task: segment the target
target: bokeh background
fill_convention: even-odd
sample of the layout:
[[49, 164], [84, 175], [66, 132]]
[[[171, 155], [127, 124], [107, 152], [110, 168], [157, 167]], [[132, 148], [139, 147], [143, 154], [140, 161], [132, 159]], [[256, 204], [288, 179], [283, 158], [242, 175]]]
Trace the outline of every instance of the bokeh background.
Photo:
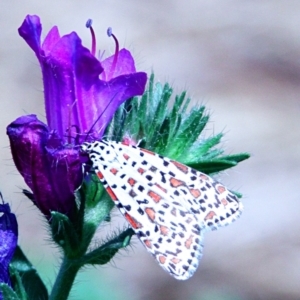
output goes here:
[[[113, 262], [103, 268], [89, 268], [80, 274], [70, 299], [109, 300], [129, 299], [178, 300], [212, 300], [300, 299], [300, 141], [300, 1], [296, 1], [194, 0], [118, 0], [63, 0], [42, 1], [34, 0], [0, 0], [0, 84], [1, 94], [0, 109], [0, 149], [1, 153], [0, 188], [4, 196], [18, 216], [21, 246], [49, 286], [54, 280], [59, 260], [57, 249], [48, 243], [45, 224], [41, 215], [19, 191], [25, 184], [13, 166], [5, 130], [6, 126], [17, 117], [25, 113], [34, 113], [43, 119], [44, 115], [41, 75], [37, 61], [33, 53], [16, 32], [26, 14], [37, 14], [41, 17], [45, 34], [53, 25], [58, 25], [62, 34], [76, 30], [82, 38], [86, 46], [90, 46], [90, 35], [84, 24], [89, 17], [93, 19], [99, 48], [113, 54], [114, 44], [106, 35], [106, 27], [112, 26], [122, 45], [130, 49], [136, 58], [137, 69], [148, 72], [155, 71], [156, 79], [162, 82], [169, 81], [178, 93], [186, 88], [196, 103], [205, 103], [212, 116], [209, 128], [204, 132], [207, 136], [220, 131], [226, 133], [223, 145], [228, 153], [250, 152], [252, 157], [232, 170], [222, 174], [221, 180], [232, 189], [242, 192], [245, 209], [241, 219], [227, 228], [206, 235], [204, 256], [194, 277], [185, 282], [177, 281], [164, 272], [136, 240], [131, 248], [118, 255]], [[111, 231], [115, 227], [114, 223], [105, 228]]]

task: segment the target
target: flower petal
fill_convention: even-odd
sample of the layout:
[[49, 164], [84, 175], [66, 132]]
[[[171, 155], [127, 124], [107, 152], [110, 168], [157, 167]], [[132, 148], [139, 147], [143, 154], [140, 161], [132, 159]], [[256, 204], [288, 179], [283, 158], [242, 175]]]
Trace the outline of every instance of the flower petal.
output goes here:
[[87, 48], [83, 47], [81, 40], [75, 32], [60, 37], [57, 27], [53, 27], [48, 34], [41, 48], [40, 44], [41, 26], [39, 18], [35, 16], [27, 16], [19, 30], [20, 34], [35, 52], [39, 60], [43, 75], [46, 115], [49, 128], [55, 130], [65, 144], [77, 144], [87, 138], [100, 139], [105, 129], [119, 105], [131, 97], [143, 94], [147, 78], [145, 73], [136, 73], [133, 57], [128, 50], [123, 49], [118, 52], [117, 61], [114, 63], [115, 55], [103, 60], [105, 71], [100, 63]]
[[51, 29], [48, 33], [43, 42], [42, 47], [42, 48], [44, 51], [45, 56], [49, 55], [52, 49], [56, 44], [59, 40], [60, 39], [60, 35], [57, 26], [55, 26], [51, 28]]
[[33, 16], [29, 15], [27, 15], [24, 21], [18, 30], [19, 34], [20, 34], [35, 53], [39, 59], [41, 46], [40, 41], [41, 36], [42, 28], [39, 17], [34, 15]]
[[0, 283], [5, 283], [10, 285], [9, 264], [12, 258], [15, 251], [17, 245], [18, 233], [18, 226], [17, 222], [16, 217], [12, 212], [11, 214], [10, 208], [8, 204], [0, 204], [0, 213], [2, 214], [0, 218]]
[[127, 49], [123, 48], [118, 53], [118, 58], [116, 66], [112, 74], [111, 72], [110, 72], [115, 55], [113, 55], [109, 57], [102, 61], [101, 62], [102, 65], [105, 71], [100, 75], [100, 79], [108, 81], [115, 77], [122, 75], [133, 73], [137, 72], [136, 71], [134, 60], [131, 54]]
[[91, 54], [87, 48], [83, 47], [80, 39], [75, 32], [62, 37], [55, 45], [52, 49], [51, 55], [41, 60], [41, 65], [43, 73], [43, 77], [46, 109], [47, 122], [50, 128], [56, 129], [61, 137], [68, 135], [67, 130], [73, 126], [78, 127], [80, 115], [76, 115], [76, 108], [78, 99], [81, 93], [89, 90], [92, 85], [99, 81], [98, 78], [103, 69], [99, 61]]
[[142, 95], [144, 91], [147, 78], [146, 73], [140, 72], [130, 74], [117, 77], [108, 82], [101, 81], [94, 87], [92, 91], [88, 91], [86, 94], [82, 93], [82, 98], [79, 99], [77, 107], [81, 122], [79, 126], [86, 133], [90, 133], [86, 140], [93, 140], [101, 138], [105, 130], [107, 125], [111, 120], [114, 114], [120, 105], [131, 97], [138, 95]]

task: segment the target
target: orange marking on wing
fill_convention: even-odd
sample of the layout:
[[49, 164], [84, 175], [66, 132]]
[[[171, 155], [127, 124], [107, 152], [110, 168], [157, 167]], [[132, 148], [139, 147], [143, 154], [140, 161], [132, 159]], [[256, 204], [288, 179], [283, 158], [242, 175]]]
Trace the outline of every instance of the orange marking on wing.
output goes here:
[[129, 146], [129, 142], [125, 139], [123, 139], [121, 143], [122, 145]]
[[132, 178], [129, 178], [127, 182], [131, 185], [129, 186], [134, 186], [136, 182], [137, 181]]
[[190, 248], [193, 242], [193, 235], [191, 235], [185, 242], [185, 246], [187, 249], [191, 249]]
[[213, 211], [211, 211], [206, 215], [205, 220], [213, 219], [214, 216], [216, 216], [216, 213]]
[[149, 150], [142, 148], [140, 148], [141, 151], [145, 153], [146, 153], [153, 155], [157, 155], [155, 153]]
[[141, 174], [143, 174], [145, 171], [146, 170], [142, 168], [138, 168], [138, 172]]
[[162, 197], [153, 191], [150, 190], [148, 193], [148, 194], [154, 202], [158, 203], [162, 198]]
[[136, 141], [129, 137], [123, 137], [121, 144], [126, 145], [124, 146], [135, 145], [137, 144]]
[[217, 190], [220, 194], [226, 191], [226, 188], [224, 186], [220, 185], [217, 187]]
[[201, 196], [201, 193], [199, 189], [189, 189], [189, 190], [191, 194], [194, 198], [197, 198]]
[[147, 208], [146, 207], [145, 212], [148, 216], [150, 220], [154, 221], [155, 217], [155, 213], [156, 214], [154, 210], [151, 208]]
[[166, 261], [166, 257], [162, 255], [161, 254], [158, 258], [158, 259], [160, 263], [160, 264], [164, 264]]
[[224, 197], [221, 201], [221, 202], [224, 206], [228, 205], [228, 202]]
[[98, 170], [97, 175], [99, 179], [103, 179], [104, 178], [103, 174], [99, 171]]
[[177, 179], [173, 177], [172, 178], [171, 176], [170, 181], [172, 187], [176, 187], [180, 186], [185, 185], [185, 182]]
[[156, 183], [154, 184], [165, 193], [167, 193], [167, 190], [159, 185], [160, 184]]
[[130, 157], [128, 154], [124, 153], [123, 156], [127, 161]]
[[188, 168], [187, 166], [176, 161], [171, 160], [171, 164], [172, 163], [181, 171], [186, 174], [188, 173]]
[[114, 201], [118, 200], [117, 196], [115, 194], [109, 186], [106, 188], [106, 190], [107, 192], [113, 201]]
[[118, 173], [118, 170], [114, 168], [112, 168], [111, 167], [110, 172], [115, 175]]
[[174, 256], [171, 260], [172, 263], [177, 264], [181, 262], [181, 259], [175, 257]]
[[171, 210], [171, 214], [175, 216], [177, 216], [177, 211], [175, 207]]
[[203, 174], [202, 175], [201, 173], [200, 178], [204, 180], [209, 180], [209, 177], [207, 175]]
[[142, 228], [143, 227], [142, 224], [141, 224], [138, 222], [131, 216], [127, 213], [124, 214], [124, 215], [126, 219], [129, 223], [134, 229]]
[[168, 227], [162, 225], [161, 224], [160, 229], [161, 234], [165, 236], [168, 235], [169, 229]]
[[143, 242], [147, 248], [151, 249], [152, 247], [152, 245], [151, 240], [144, 240]]

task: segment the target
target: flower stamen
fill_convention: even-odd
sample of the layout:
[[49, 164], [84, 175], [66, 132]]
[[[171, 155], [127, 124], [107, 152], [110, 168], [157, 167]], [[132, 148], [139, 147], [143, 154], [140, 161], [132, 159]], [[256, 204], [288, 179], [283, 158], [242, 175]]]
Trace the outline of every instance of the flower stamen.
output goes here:
[[96, 40], [95, 33], [92, 26], [92, 19], [88, 19], [86, 23], [86, 27], [90, 29], [90, 31], [92, 39], [91, 51], [92, 55], [94, 55], [95, 57], [96, 51]]
[[119, 48], [119, 43], [116, 37], [112, 32], [112, 28], [110, 26], [107, 30], [107, 34], [110, 38], [112, 36], [115, 42], [115, 51], [113, 63], [112, 62], [110, 73], [110, 77], [114, 77], [113, 76], [116, 66], [118, 60]]

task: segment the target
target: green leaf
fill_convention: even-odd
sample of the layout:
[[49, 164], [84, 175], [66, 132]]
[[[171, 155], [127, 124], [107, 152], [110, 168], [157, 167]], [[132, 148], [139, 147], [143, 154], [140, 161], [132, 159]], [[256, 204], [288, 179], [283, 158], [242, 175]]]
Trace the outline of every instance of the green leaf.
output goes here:
[[[85, 177], [83, 184], [78, 192], [82, 200], [85, 204], [84, 211], [83, 231], [82, 236], [84, 246], [89, 244], [92, 238], [99, 225], [104, 221], [108, 220], [111, 211], [114, 206], [113, 201], [107, 193], [96, 174], [90, 174]], [[86, 251], [87, 247], [83, 250]]]
[[162, 93], [161, 99], [159, 99], [157, 104], [156, 109], [154, 112], [153, 118], [153, 122], [151, 125], [151, 127], [155, 134], [155, 131], [156, 133], [158, 127], [160, 127], [163, 122], [164, 121], [167, 110], [167, 106], [169, 101], [172, 94], [172, 89], [168, 86], [170, 85], [165, 85]]
[[85, 255], [84, 260], [84, 264], [101, 265], [108, 263], [119, 250], [128, 246], [130, 242], [131, 238], [135, 233], [134, 232], [131, 228], [128, 228], [128, 229], [122, 232], [122, 233], [115, 237], [111, 239], [103, 245]]
[[207, 155], [208, 151], [213, 147], [219, 144], [223, 135], [224, 134], [220, 133], [216, 135], [206, 139], [197, 147], [198, 156], [202, 156]]
[[[224, 133], [218, 133], [207, 138], [203, 137], [202, 133], [206, 126], [209, 120], [209, 116], [206, 110], [205, 106], [195, 106], [188, 110], [191, 99], [187, 97], [185, 91], [172, 98], [173, 90], [168, 84], [155, 83], [153, 73], [150, 77], [147, 90], [142, 97], [136, 97], [129, 103], [132, 104], [130, 113], [124, 114], [124, 106], [119, 109], [113, 120], [113, 125], [117, 128], [122, 124], [122, 133], [127, 135], [136, 142], [141, 141], [138, 146], [148, 149], [161, 155], [171, 158], [205, 173], [212, 174], [234, 167], [240, 162], [250, 157], [248, 153], [242, 153], [230, 155], [224, 155], [224, 150], [219, 146]], [[122, 136], [114, 136], [115, 130], [110, 130], [106, 132], [107, 138], [113, 140], [122, 140]], [[120, 114], [125, 118], [125, 122], [120, 122]]]
[[28, 300], [25, 298], [19, 298], [17, 294], [13, 291], [11, 287], [4, 283], [0, 283], [0, 291], [2, 295], [2, 298], [0, 299], [7, 300]]
[[35, 299], [39, 299], [41, 300], [48, 299], [48, 293], [46, 288], [43, 282], [39, 276], [36, 270], [28, 260], [24, 254], [19, 246], [18, 246], [15, 251], [13, 258], [10, 264], [10, 273], [13, 286], [20, 298], [12, 298], [3, 298], [6, 299], [18, 299], [22, 300], [29, 299], [27, 300]]
[[229, 155], [221, 157], [225, 160], [234, 162], [238, 163], [247, 159], [250, 158], [250, 154], [248, 153], [238, 153], [240, 154]]
[[201, 161], [197, 163], [195, 163], [189, 164], [189, 166], [204, 173], [209, 175], [210, 174], [217, 173], [224, 170], [232, 167], [236, 165], [236, 163], [231, 161], [221, 160], [223, 159], [214, 159], [216, 160], [206, 161]]

